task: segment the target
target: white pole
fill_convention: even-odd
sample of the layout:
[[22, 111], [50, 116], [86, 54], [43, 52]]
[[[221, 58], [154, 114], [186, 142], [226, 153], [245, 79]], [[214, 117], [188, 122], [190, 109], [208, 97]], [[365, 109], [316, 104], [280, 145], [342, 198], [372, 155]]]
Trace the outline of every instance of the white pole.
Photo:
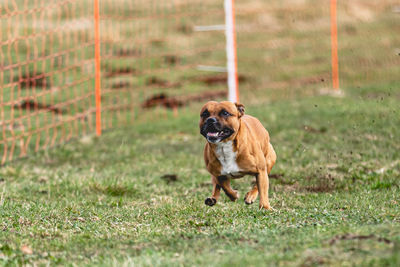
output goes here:
[[228, 85], [228, 100], [232, 102], [238, 102], [239, 98], [238, 93], [237, 65], [236, 42], [235, 28], [234, 21], [234, 5], [233, 0], [224, 0], [225, 18], [225, 25], [226, 45], [227, 63], [228, 77], [227, 81]]
[[206, 26], [194, 26], [194, 31], [200, 31], [198, 32], [205, 31], [214, 31], [225, 30], [225, 25], [208, 25]]

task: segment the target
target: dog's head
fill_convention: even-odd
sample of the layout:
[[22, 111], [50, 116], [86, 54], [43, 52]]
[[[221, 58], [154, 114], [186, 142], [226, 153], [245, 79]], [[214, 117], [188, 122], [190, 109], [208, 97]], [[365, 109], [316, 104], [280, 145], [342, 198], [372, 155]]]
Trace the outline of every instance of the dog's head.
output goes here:
[[239, 129], [240, 123], [240, 119], [244, 114], [244, 105], [227, 101], [220, 102], [210, 101], [203, 106], [200, 113], [200, 133], [206, 138], [208, 142], [213, 143], [218, 143], [222, 141], [227, 141], [233, 139], [236, 135]]

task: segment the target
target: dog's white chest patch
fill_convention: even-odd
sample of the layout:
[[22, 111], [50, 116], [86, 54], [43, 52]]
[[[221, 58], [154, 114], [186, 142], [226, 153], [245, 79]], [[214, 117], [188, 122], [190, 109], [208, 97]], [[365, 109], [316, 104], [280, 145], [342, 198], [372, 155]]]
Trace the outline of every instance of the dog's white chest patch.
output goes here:
[[236, 162], [236, 159], [237, 153], [233, 151], [233, 146], [232, 141], [227, 141], [229, 142], [222, 142], [218, 143], [215, 151], [218, 159], [220, 162], [222, 167], [221, 172], [222, 175], [231, 175], [235, 176], [235, 174], [239, 174], [240, 173], [240, 169]]

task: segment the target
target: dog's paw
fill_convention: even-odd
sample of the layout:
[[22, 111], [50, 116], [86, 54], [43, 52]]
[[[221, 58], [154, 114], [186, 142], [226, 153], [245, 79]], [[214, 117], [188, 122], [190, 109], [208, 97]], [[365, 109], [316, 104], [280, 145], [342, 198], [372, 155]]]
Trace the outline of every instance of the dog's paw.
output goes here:
[[228, 195], [228, 197], [229, 197], [231, 201], [235, 202], [240, 196], [239, 197], [239, 192], [237, 190], [233, 190], [234, 194], [232, 195]]
[[209, 206], [212, 206], [216, 204], [217, 200], [214, 198], [208, 198], [205, 200], [205, 204]]
[[258, 194], [254, 194], [253, 192], [253, 194], [250, 192], [249, 192], [245, 195], [244, 200], [245, 204], [249, 205], [254, 203], [256, 199]]
[[266, 204], [264, 205], [260, 204], [259, 207], [260, 210], [265, 210], [273, 212], [277, 211], [268, 204]]

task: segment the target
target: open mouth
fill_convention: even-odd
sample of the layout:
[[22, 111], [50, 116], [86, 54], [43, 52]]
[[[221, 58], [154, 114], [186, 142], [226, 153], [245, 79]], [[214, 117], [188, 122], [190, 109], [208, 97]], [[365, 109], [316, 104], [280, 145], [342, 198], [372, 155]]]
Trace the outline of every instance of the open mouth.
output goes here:
[[207, 137], [218, 137], [223, 135], [223, 131], [219, 132], [209, 132], [207, 133]]
[[234, 132], [234, 130], [227, 126], [222, 124], [221, 122], [214, 118], [210, 118], [201, 126], [200, 131], [201, 135], [202, 135], [206, 138], [208, 142], [212, 143], [216, 143], [220, 142], [225, 139], [230, 137]]
[[227, 138], [233, 134], [233, 130], [227, 127], [222, 128], [224, 129], [219, 130], [214, 127], [206, 127], [203, 132], [202, 134], [204, 135], [209, 142], [216, 142], [221, 141]]

